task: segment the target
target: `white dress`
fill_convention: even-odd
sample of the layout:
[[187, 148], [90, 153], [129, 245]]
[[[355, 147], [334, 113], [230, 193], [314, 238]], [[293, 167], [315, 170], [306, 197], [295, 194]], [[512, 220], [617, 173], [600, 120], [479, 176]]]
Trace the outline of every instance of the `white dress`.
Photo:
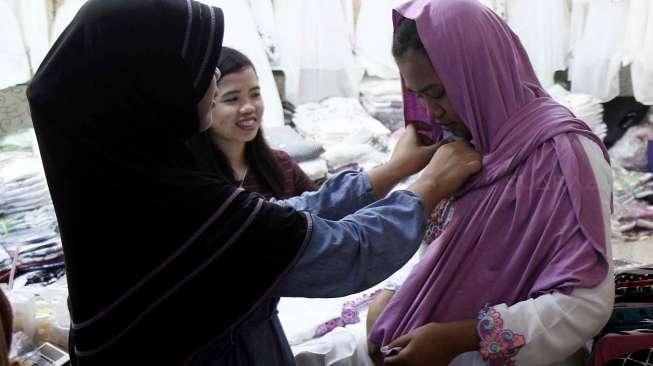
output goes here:
[[540, 82], [546, 88], [551, 87], [554, 83], [554, 71], [567, 69], [570, 22], [570, 5], [568, 0], [534, 0], [530, 1], [516, 0], [507, 0], [507, 11], [508, 23], [513, 30], [520, 38], [528, 54]]
[[350, 5], [346, 6], [340, 1], [308, 0], [274, 0], [278, 32], [280, 36], [281, 64], [286, 76], [286, 91], [287, 99], [296, 104], [318, 101], [331, 96], [339, 96], [352, 97], [357, 96], [359, 83], [362, 77], [362, 69], [356, 65], [353, 53], [352, 36], [352, 18]]
[[[593, 0], [588, 2], [583, 0], [572, 8], [572, 18], [574, 18], [573, 57], [570, 63], [570, 78], [573, 92], [594, 95], [605, 103], [620, 94], [619, 73], [625, 53], [625, 38], [628, 8], [628, 1], [602, 0]], [[573, 14], [574, 10], [582, 14]]]
[[21, 28], [21, 32], [25, 46], [30, 62], [32, 74], [36, 72], [40, 64], [48, 53], [50, 46], [49, 37], [51, 25], [51, 19], [53, 12], [51, 0], [10, 0]]
[[639, 7], [630, 13], [634, 16], [629, 18], [635, 23], [641, 25], [645, 24], [641, 33], [633, 34], [627, 39], [635, 44], [634, 52], [632, 52], [633, 60], [631, 67], [634, 97], [641, 103], [649, 105], [653, 105], [653, 3], [649, 0], [630, 0], [634, 3], [630, 5]]
[[391, 52], [393, 36], [393, 25], [392, 16], [394, 7], [405, 0], [361, 0], [359, 13], [356, 28], [356, 33], [355, 52], [359, 62], [365, 69], [367, 75], [388, 79], [394, 79], [399, 77], [399, 72], [396, 64]]
[[64, 0], [55, 10], [55, 16], [51, 27], [50, 34], [50, 45], [54, 44], [54, 43], [65, 29], [70, 23], [73, 19], [81, 7], [85, 4], [87, 0]]
[[279, 58], [280, 56], [278, 47], [279, 39], [277, 30], [273, 5], [271, 0], [249, 0], [249, 4], [255, 21], [258, 32], [264, 44], [267, 55], [270, 62], [271, 66], [278, 66], [280, 61]]
[[10, 5], [7, 0], [0, 0], [0, 47], [2, 51], [0, 55], [0, 88], [1, 89], [23, 83], [29, 80], [31, 76], [29, 63], [25, 47], [22, 38], [19, 23]]

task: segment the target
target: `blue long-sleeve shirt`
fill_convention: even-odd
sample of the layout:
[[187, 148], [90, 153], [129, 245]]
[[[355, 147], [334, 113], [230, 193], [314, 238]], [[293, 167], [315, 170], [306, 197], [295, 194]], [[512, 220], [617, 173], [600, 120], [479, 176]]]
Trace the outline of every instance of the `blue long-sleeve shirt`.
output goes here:
[[348, 171], [335, 176], [325, 182], [318, 192], [307, 192], [300, 196], [284, 200], [273, 200], [274, 203], [310, 213], [312, 230], [310, 239], [295, 264], [281, 280], [272, 298], [266, 299], [240, 324], [234, 329], [228, 337], [217, 342], [195, 358], [192, 365], [294, 365], [294, 359], [278, 318], [276, 308], [278, 297], [338, 297], [362, 291], [387, 278], [409, 260], [418, 248], [426, 227], [426, 217], [424, 205], [418, 196], [408, 191], [397, 191], [378, 201], [374, 201], [369, 177], [364, 173]]

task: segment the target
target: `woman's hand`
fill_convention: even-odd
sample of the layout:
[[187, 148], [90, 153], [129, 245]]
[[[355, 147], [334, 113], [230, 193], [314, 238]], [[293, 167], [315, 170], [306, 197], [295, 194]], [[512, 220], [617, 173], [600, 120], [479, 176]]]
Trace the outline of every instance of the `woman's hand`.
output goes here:
[[440, 142], [436, 144], [426, 146], [421, 143], [416, 127], [412, 124], [409, 124], [395, 146], [391, 157], [388, 164], [399, 171], [401, 176], [406, 177], [417, 173], [423, 169], [430, 161], [436, 151], [444, 142]]
[[[387, 306], [395, 292], [391, 290], [383, 289], [374, 299], [370, 304], [368, 310], [366, 321], [367, 334], [370, 334], [375, 322]], [[368, 342], [368, 353], [376, 365], [381, 365], [383, 358], [379, 351], [378, 347]]]
[[478, 349], [479, 340], [476, 331], [476, 320], [465, 320], [448, 323], [429, 323], [412, 331], [390, 343], [387, 347], [391, 349], [397, 347], [402, 348], [397, 354], [385, 358], [384, 365], [391, 366], [447, 366], [458, 354]]
[[422, 172], [418, 180], [414, 182], [409, 189], [422, 197], [425, 204], [426, 213], [430, 214], [433, 209], [438, 202], [454, 193], [461, 186], [474, 174], [476, 174], [481, 168], [482, 157], [466, 141], [455, 141], [440, 145], [435, 154]]

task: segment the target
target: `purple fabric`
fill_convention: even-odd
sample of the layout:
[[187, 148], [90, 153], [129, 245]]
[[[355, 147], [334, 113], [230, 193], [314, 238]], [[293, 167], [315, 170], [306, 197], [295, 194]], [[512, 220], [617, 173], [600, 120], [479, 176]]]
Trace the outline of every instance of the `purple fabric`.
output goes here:
[[[604, 146], [582, 121], [576, 119], [569, 110], [553, 101], [540, 86], [525, 51], [517, 37], [497, 15], [474, 0], [413, 0], [395, 10], [395, 24], [403, 17], [415, 19], [421, 39], [454, 107], [471, 131], [475, 147], [483, 156], [483, 170], [456, 193], [452, 220], [441, 235], [430, 245], [423, 258], [389, 303], [371, 333], [370, 340], [380, 347], [413, 329], [430, 322], [442, 322], [476, 318], [483, 306], [504, 303], [508, 305], [554, 291], [568, 293], [577, 287], [595, 287], [607, 276], [606, 241], [600, 198], [592, 168], [578, 137], [584, 135], [599, 144], [608, 160]], [[429, 118], [414, 95], [404, 90], [406, 120], [430, 123], [433, 127], [429, 134], [436, 141], [442, 133]]]

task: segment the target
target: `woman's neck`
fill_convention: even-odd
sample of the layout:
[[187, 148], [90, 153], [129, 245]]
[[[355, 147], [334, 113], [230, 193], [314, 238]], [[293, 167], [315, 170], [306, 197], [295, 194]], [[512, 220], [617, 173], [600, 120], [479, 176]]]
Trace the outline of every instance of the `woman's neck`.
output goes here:
[[242, 178], [238, 176], [247, 168], [247, 163], [245, 153], [245, 143], [241, 142], [228, 141], [217, 137], [212, 135], [213, 142], [225, 155], [229, 162], [231, 167], [235, 174], [237, 180]]

